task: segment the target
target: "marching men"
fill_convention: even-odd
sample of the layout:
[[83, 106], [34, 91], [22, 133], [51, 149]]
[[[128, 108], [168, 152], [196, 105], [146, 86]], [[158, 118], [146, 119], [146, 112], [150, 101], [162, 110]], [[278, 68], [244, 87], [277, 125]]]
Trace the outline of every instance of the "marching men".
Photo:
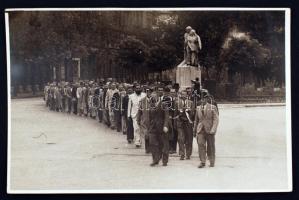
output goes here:
[[174, 154], [178, 145], [180, 160], [190, 160], [192, 153], [193, 136], [196, 138], [200, 162], [199, 168], [204, 168], [208, 159], [211, 168], [215, 166], [215, 137], [219, 121], [219, 113], [217, 105], [212, 96], [209, 95], [207, 90], [200, 89], [200, 95], [193, 99], [191, 91], [186, 90], [178, 91], [179, 87], [169, 85], [165, 86], [161, 83], [141, 86], [139, 83], [135, 83], [133, 87], [129, 84], [112, 82], [104, 83], [81, 81], [74, 83], [55, 83], [49, 84], [44, 88], [45, 101], [50, 110], [71, 113], [81, 116], [89, 116], [94, 119], [98, 118], [99, 122], [105, 124], [113, 130], [120, 131], [125, 135], [129, 144], [133, 142], [137, 148], [140, 148], [144, 139], [145, 147], [145, 153], [152, 153], [152, 162], [150, 166], [157, 166], [162, 159], [163, 166], [167, 166], [169, 158], [169, 154]]

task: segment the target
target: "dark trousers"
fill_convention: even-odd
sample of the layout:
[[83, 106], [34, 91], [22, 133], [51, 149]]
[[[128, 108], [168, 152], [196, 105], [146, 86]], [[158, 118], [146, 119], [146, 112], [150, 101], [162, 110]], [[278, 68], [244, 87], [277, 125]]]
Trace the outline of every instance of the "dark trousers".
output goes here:
[[207, 155], [210, 162], [210, 164], [214, 164], [215, 162], [215, 135], [213, 134], [206, 133], [205, 131], [201, 131], [197, 136], [197, 140], [199, 153], [199, 157], [201, 162], [204, 163], [206, 162], [206, 157]]
[[166, 164], [168, 163], [169, 155], [169, 137], [168, 133], [167, 133], [161, 132], [163, 133], [149, 134], [149, 140], [150, 150], [152, 154], [153, 163], [154, 163], [158, 164], [161, 158], [164, 165], [164, 163]]
[[127, 138], [128, 142], [130, 140], [132, 141], [134, 138], [134, 133], [133, 122], [132, 118], [127, 118]]
[[145, 149], [146, 153], [149, 153], [150, 151], [150, 145], [148, 136], [145, 136]]
[[110, 127], [111, 123], [110, 122], [109, 110], [108, 109], [104, 109], [103, 111], [104, 117], [104, 121], [107, 126]]
[[63, 113], [64, 111], [65, 113], [66, 108], [66, 104], [67, 98], [63, 97], [62, 100], [62, 109], [61, 107]]
[[77, 112], [77, 98], [76, 100], [72, 100], [73, 112], [76, 116]]
[[50, 99], [50, 110], [55, 110], [55, 100], [52, 96]]
[[121, 112], [118, 110], [114, 110], [114, 118], [117, 131], [120, 132], [122, 130], [121, 121]]
[[179, 150], [179, 154], [181, 157], [185, 157], [185, 155], [188, 157], [190, 157], [192, 153], [193, 134], [192, 129], [192, 123], [191, 125], [188, 121], [186, 122], [182, 122], [180, 127], [178, 127], [178, 136]]
[[72, 99], [70, 98], [66, 98], [68, 109], [68, 113], [71, 113], [72, 107]]
[[102, 122], [103, 118], [103, 111], [100, 107], [98, 110], [98, 116], [99, 122]]
[[178, 135], [178, 131], [175, 129], [173, 129], [171, 130], [173, 135], [171, 140], [170, 141], [170, 151], [176, 151], [177, 149]]

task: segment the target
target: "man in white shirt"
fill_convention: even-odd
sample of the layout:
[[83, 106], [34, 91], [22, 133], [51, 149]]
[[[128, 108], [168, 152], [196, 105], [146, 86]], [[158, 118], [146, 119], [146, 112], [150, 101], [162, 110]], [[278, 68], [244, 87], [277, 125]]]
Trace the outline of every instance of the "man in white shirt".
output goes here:
[[137, 115], [141, 99], [145, 97], [146, 95], [142, 90], [141, 86], [138, 84], [136, 84], [135, 87], [135, 91], [133, 94], [129, 95], [128, 110], [128, 118], [132, 118], [134, 131], [134, 136], [135, 144], [137, 148], [141, 147], [141, 133], [140, 128], [137, 121]]

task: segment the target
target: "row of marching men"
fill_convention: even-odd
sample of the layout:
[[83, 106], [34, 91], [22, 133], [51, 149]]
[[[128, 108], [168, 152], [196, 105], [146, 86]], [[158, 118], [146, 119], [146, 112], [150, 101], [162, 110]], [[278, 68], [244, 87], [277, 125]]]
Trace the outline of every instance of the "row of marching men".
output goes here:
[[149, 166], [157, 166], [161, 159], [163, 166], [167, 166], [169, 154], [177, 153], [177, 145], [180, 160], [187, 160], [191, 159], [192, 152], [193, 138], [196, 138], [198, 146], [200, 162], [199, 168], [205, 167], [207, 158], [210, 163], [210, 167], [214, 167], [215, 163], [215, 136], [217, 129], [219, 118], [219, 113], [217, 105], [212, 96], [205, 90], [201, 90], [195, 87], [179, 91], [178, 84], [170, 85], [159, 84], [161, 83], [142, 85], [136, 82], [133, 84], [110, 82], [81, 81], [76, 83], [60, 82], [47, 83], [44, 90], [45, 95], [44, 97], [46, 104], [51, 111], [64, 112], [94, 119], [116, 131], [127, 135], [127, 139], [128, 143], [133, 144], [138, 148], [145, 147], [145, 153], [152, 153], [152, 162]]

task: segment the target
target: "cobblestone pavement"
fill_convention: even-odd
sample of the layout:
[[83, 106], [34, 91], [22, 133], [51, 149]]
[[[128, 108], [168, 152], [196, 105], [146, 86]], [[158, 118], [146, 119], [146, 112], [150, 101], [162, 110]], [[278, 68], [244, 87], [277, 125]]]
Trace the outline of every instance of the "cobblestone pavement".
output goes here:
[[60, 190], [55, 192], [63, 192], [62, 190], [79, 190], [78, 192], [85, 190], [104, 190], [108, 192], [122, 192], [128, 190], [137, 192], [146, 189], [157, 191], [163, 189], [208, 191], [241, 191], [248, 190], [267, 191], [276, 189], [287, 190], [286, 132], [285, 107], [238, 107], [220, 106], [220, 122], [216, 138], [216, 164], [214, 168], [197, 169], [199, 161], [196, 141], [194, 139], [192, 160], [180, 161], [178, 155], [171, 155], [168, 167], [160, 166], [150, 168], [151, 156], [144, 153], [144, 149], [135, 149], [134, 145], [127, 144], [126, 136], [106, 128], [105, 126], [92, 119], [50, 111], [46, 108], [42, 99], [37, 98], [19, 99], [12, 100], [11, 111], [11, 157], [9, 161], [11, 165], [10, 182], [10, 190], [53, 190]]

